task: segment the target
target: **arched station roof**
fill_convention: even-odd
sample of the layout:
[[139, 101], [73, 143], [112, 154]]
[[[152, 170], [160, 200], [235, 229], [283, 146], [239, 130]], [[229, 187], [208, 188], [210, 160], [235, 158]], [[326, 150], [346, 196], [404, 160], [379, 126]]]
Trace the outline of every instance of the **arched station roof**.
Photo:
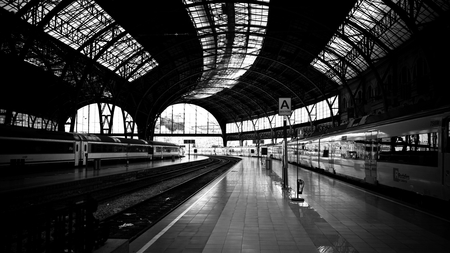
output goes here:
[[116, 104], [131, 114], [139, 126], [151, 127], [155, 119], [167, 106], [177, 103], [190, 103], [203, 107], [213, 114], [221, 124], [263, 117], [278, 112], [278, 97], [291, 97], [293, 109], [309, 105], [335, 95], [353, 78], [368, 70], [432, 22], [448, 22], [449, 1], [435, 0], [372, 0], [326, 1], [266, 0], [229, 1], [203, 0], [126, 1], [116, 0], [0, 0], [0, 66], [2, 87], [0, 108], [13, 109], [63, 122], [80, 107], [95, 102], [107, 102]]

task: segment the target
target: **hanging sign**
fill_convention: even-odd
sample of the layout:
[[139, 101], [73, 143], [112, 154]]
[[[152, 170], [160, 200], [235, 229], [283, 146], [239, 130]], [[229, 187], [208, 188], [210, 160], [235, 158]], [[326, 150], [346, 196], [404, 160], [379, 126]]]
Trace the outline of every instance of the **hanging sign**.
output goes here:
[[279, 107], [279, 113], [277, 113], [281, 116], [290, 116], [292, 112], [291, 107], [291, 98], [279, 98], [279, 104], [278, 109]]

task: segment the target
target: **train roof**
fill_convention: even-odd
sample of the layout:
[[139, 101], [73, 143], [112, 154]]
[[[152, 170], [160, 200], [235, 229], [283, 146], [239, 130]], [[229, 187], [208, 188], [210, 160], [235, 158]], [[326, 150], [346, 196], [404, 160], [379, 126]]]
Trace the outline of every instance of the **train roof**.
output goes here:
[[43, 129], [38, 129], [23, 127], [15, 126], [0, 124], [0, 136], [11, 137], [29, 138], [46, 139], [70, 140], [75, 140], [76, 138], [73, 133], [62, 132], [58, 131], [50, 131]]
[[367, 130], [374, 128], [378, 128], [385, 125], [394, 124], [406, 121], [411, 120], [417, 119], [425, 117], [446, 117], [450, 111], [450, 106], [446, 106], [430, 110], [426, 110], [411, 114], [407, 114], [400, 116], [393, 117], [388, 115], [367, 115], [361, 118], [353, 119], [347, 123], [336, 127], [327, 129], [323, 131], [318, 131], [314, 132], [310, 135], [299, 139], [301, 141], [307, 141], [311, 139], [323, 138], [335, 135]]
[[105, 135], [95, 134], [75, 134], [78, 135], [82, 140], [93, 141], [106, 142], [113, 143], [117, 143], [136, 144], [147, 144], [146, 140], [136, 139], [123, 138]]
[[23, 127], [0, 124], [0, 136], [22, 138], [46, 139], [65, 140], [78, 140], [93, 141], [115, 143], [138, 144], [147, 144], [165, 146], [172, 146], [177, 147], [178, 145], [171, 143], [160, 142], [154, 141], [147, 141], [140, 139], [131, 139], [115, 137], [111, 136], [94, 134], [78, 133], [65, 132], [55, 131], [50, 131], [43, 129], [38, 129]]
[[151, 145], [166, 146], [172, 146], [176, 147], [180, 146], [173, 143], [169, 143], [165, 142], [153, 141], [151, 140], [146, 142], [149, 142], [147, 143]]

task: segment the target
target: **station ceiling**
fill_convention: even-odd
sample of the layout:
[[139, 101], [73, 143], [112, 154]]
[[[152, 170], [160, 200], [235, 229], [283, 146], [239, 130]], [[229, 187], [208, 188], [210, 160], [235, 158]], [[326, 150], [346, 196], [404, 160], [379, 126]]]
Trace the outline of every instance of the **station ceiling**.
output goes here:
[[385, 0], [317, 1], [279, 0], [216, 1], [212, 0], [167, 0], [161, 1], [129, 0], [21, 0], [13, 1], [0, 0], [0, 67], [2, 87], [0, 98], [0, 108], [11, 109], [63, 122], [80, 107], [95, 102], [112, 103], [126, 110], [140, 126], [152, 127], [153, 121], [167, 106], [178, 103], [190, 103], [203, 107], [214, 115], [222, 124], [272, 115], [278, 113], [278, 97], [291, 97], [293, 109], [309, 105], [338, 94], [339, 90], [405, 42], [426, 25], [449, 11], [448, 1], [428, 0], [403, 1]]

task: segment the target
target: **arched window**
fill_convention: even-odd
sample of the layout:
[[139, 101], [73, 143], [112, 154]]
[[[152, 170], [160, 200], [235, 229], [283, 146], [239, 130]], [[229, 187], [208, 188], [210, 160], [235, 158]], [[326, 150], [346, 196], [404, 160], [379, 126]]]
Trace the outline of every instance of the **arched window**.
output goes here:
[[[105, 134], [123, 134], [123, 136], [129, 136], [133, 132], [133, 136], [137, 137], [137, 128], [131, 116], [127, 112], [122, 110], [121, 108], [111, 104], [101, 103], [95, 103], [83, 107], [78, 110], [73, 123], [74, 125], [74, 132], [82, 133]], [[70, 132], [71, 119], [69, 118], [66, 122], [65, 131]]]
[[167, 107], [161, 114], [156, 121], [154, 134], [221, 134], [220, 125], [213, 115], [203, 108], [192, 104], [178, 104]]
[[[167, 107], [156, 120], [153, 140], [174, 143], [180, 145], [188, 145], [198, 147], [202, 147], [223, 146], [223, 139], [217, 135], [222, 133], [219, 123], [213, 115], [203, 108], [192, 104], [187, 104], [177, 104]], [[183, 140], [195, 140], [195, 144], [185, 144]], [[216, 135], [214, 136], [207, 136], [209, 135]]]

